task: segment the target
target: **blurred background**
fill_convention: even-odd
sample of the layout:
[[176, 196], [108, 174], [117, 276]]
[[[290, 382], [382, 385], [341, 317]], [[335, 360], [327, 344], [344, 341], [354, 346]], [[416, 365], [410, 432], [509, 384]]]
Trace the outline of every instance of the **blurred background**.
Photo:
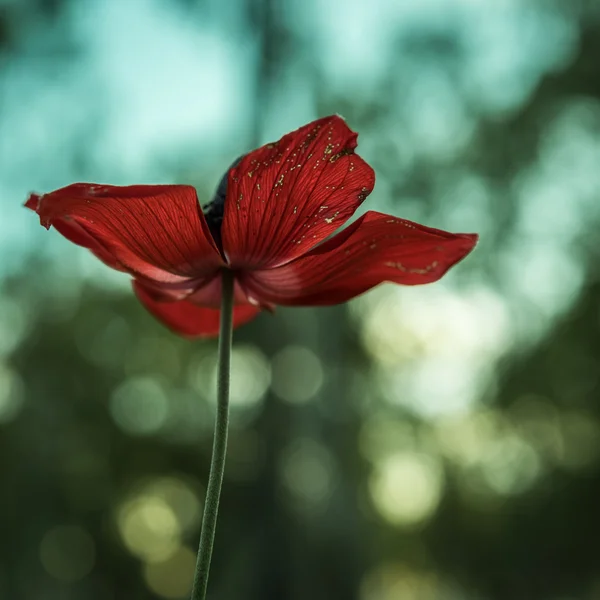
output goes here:
[[234, 157], [320, 116], [340, 112], [360, 134], [359, 152], [376, 169], [378, 185], [364, 206], [456, 232], [479, 232], [478, 250], [439, 283], [410, 289], [385, 285], [344, 306], [321, 309], [280, 309], [275, 316], [265, 314], [236, 332], [233, 358], [232, 431], [210, 589], [214, 600], [599, 600], [600, 589], [600, 3], [592, 0], [129, 0], [0, 0], [0, 599], [5, 600], [139, 600], [187, 598], [190, 589], [210, 454], [214, 400], [215, 342], [181, 340], [157, 324], [133, 298], [127, 276], [110, 271], [84, 250], [41, 228], [35, 215], [21, 207], [29, 191], [45, 192], [76, 181], [119, 184], [176, 182], [196, 185], [202, 202], [208, 199]]

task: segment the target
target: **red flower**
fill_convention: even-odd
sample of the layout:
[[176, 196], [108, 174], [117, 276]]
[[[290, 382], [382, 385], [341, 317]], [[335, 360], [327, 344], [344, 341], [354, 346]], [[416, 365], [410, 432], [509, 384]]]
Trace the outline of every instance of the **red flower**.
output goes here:
[[221, 269], [232, 269], [235, 273], [234, 327], [253, 319], [262, 308], [271, 309], [276, 305], [329, 305], [344, 302], [385, 281], [408, 285], [434, 282], [472, 250], [478, 238], [473, 234], [451, 234], [377, 212], [368, 212], [347, 228], [324, 241], [351, 217], [375, 185], [372, 167], [354, 153], [357, 137], [340, 117], [331, 116], [309, 124], [242, 157], [228, 172], [211, 204], [201, 210], [194, 187], [183, 185], [140, 185], [124, 187], [77, 183], [44, 195], [31, 195], [26, 205], [37, 212], [44, 227], [54, 226], [67, 239], [90, 250], [108, 266], [132, 274], [135, 293], [148, 310], [175, 332], [188, 336], [213, 336], [218, 334]]

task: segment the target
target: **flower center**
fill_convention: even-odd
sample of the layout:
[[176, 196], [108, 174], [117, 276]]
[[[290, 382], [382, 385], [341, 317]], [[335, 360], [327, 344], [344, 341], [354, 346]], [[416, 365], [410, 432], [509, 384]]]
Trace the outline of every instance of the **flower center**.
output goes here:
[[222, 177], [217, 188], [215, 195], [211, 201], [202, 207], [205, 218], [210, 231], [218, 247], [221, 248], [221, 227], [224, 215], [224, 210], [227, 191], [229, 173], [231, 169], [238, 165], [244, 156], [243, 154], [233, 162]]

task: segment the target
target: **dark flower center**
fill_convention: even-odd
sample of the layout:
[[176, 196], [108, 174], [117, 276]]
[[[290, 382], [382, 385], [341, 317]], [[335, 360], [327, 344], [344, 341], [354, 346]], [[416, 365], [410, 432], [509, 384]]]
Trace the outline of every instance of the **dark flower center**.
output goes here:
[[227, 191], [229, 171], [236, 166], [237, 166], [244, 156], [244, 154], [235, 160], [226, 171], [219, 183], [215, 195], [211, 201], [202, 207], [205, 218], [210, 231], [218, 247], [221, 248], [221, 227], [224, 215], [225, 202]]

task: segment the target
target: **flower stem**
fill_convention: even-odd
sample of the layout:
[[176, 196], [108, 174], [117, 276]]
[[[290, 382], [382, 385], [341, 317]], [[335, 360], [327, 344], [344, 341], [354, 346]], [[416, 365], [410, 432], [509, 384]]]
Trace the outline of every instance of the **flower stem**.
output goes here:
[[222, 293], [218, 350], [217, 405], [211, 464], [204, 509], [197, 561], [191, 600], [205, 600], [218, 513], [219, 502], [225, 466], [228, 431], [229, 407], [230, 366], [232, 339], [232, 327], [234, 276], [230, 270], [225, 269], [222, 273]]

